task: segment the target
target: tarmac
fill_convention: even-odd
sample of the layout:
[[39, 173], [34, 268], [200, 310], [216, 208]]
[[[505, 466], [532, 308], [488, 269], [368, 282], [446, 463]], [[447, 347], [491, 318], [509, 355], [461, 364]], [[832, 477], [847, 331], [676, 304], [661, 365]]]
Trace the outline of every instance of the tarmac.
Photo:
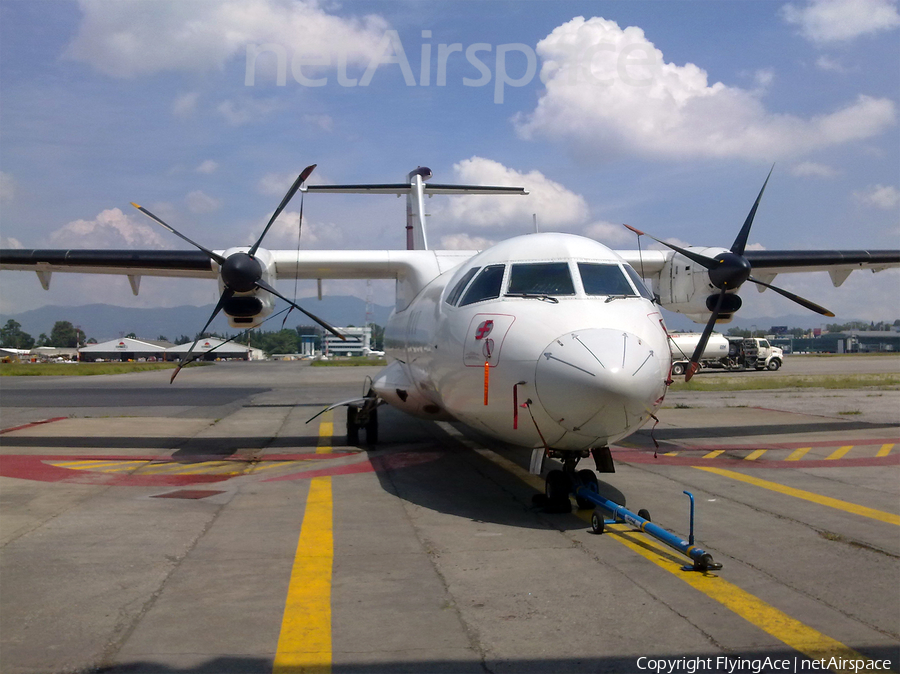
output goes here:
[[[11, 674], [88, 672], [210, 674], [278, 672], [701, 672], [900, 671], [900, 390], [815, 390], [669, 394], [655, 428], [648, 427], [613, 448], [617, 473], [599, 475], [603, 494], [687, 538], [689, 491], [696, 497], [695, 541], [724, 565], [717, 573], [685, 571], [687, 559], [625, 524], [611, 525], [602, 536], [590, 533], [588, 510], [552, 515], [531, 502], [543, 481], [527, 472], [530, 452], [495, 443], [458, 424], [418, 421], [386, 407], [380, 409], [380, 445], [346, 446], [342, 409], [305, 422], [326, 405], [361, 393], [368, 368], [313, 368], [301, 363], [226, 363], [184, 370], [171, 387], [167, 371], [114, 376], [2, 378], [0, 397], [0, 671]], [[780, 376], [845, 368], [847, 359], [789, 360]], [[899, 371], [900, 357], [858, 359], [852, 370]]]

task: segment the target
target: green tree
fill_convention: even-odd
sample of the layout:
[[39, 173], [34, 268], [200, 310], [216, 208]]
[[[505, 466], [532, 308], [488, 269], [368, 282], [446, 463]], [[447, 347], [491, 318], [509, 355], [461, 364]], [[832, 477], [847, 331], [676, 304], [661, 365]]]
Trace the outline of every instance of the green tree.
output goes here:
[[36, 346], [48, 346], [50, 343], [49, 339], [45, 333], [41, 333], [38, 338], [36, 342]]
[[33, 347], [35, 342], [34, 338], [29, 334], [22, 331], [21, 326], [16, 320], [9, 319], [4, 327], [0, 329], [0, 345], [18, 349], [29, 349]]
[[88, 338], [85, 343], [88, 344], [96, 344], [98, 343], [96, 339], [92, 337], [90, 338]]
[[132, 332], [130, 332], [124, 336], [126, 337], [125, 338], [133, 339], [137, 339], [137, 337], [136, 333]]
[[164, 335], [160, 335], [157, 337], [157, 341], [162, 341], [167, 342], [169, 341], [167, 337]]
[[85, 336], [81, 330], [72, 325], [72, 323], [67, 321], [56, 321], [49, 337], [50, 346], [59, 347], [75, 347], [84, 342]]

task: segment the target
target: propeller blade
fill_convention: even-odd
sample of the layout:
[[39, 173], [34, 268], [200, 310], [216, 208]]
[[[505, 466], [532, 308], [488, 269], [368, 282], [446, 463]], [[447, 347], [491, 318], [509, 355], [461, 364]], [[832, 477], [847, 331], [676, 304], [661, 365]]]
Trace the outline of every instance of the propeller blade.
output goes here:
[[[203, 334], [221, 310], [227, 300], [233, 296], [234, 292], [226, 287], [221, 296], [211, 315], [202, 329], [199, 334]], [[195, 339], [188, 351], [178, 364], [170, 379], [170, 385], [177, 375], [184, 366], [190, 362], [190, 357], [200, 338]]]
[[257, 287], [263, 289], [281, 299], [297, 309], [334, 335], [338, 337], [342, 340], [346, 341], [346, 337], [340, 333], [333, 327], [313, 314], [307, 311], [297, 304], [288, 299], [269, 284], [260, 279], [256, 281]]
[[290, 188], [273, 214], [270, 219], [259, 238], [253, 245], [247, 253], [251, 256], [255, 255], [261, 243], [271, 226], [287, 205], [300, 187], [318, 165], [314, 164], [305, 168], [299, 175]]
[[823, 307], [795, 294], [778, 287], [756, 279], [751, 276], [748, 280], [758, 285], [766, 287], [783, 296], [815, 312], [828, 317], [834, 317], [835, 314]]
[[753, 221], [768, 181], [774, 169], [774, 163], [758, 195], [758, 196], [745, 221], [731, 248], [731, 252], [737, 255], [743, 255]]
[[699, 360], [705, 350], [708, 341], [717, 319], [726, 293], [724, 288], [720, 293], [714, 309], [697, 345], [691, 358], [689, 366], [685, 374], [685, 382], [689, 382], [692, 377], [700, 368]]
[[201, 245], [190, 239], [173, 228], [148, 210], [131, 201], [131, 205], [172, 233], [204, 252], [212, 259], [221, 265], [225, 263], [226, 259]]
[[719, 265], [717, 260], [687, 250], [647, 234], [629, 225], [624, 224], [625, 227], [639, 235], [644, 235], [672, 249], [709, 270]]

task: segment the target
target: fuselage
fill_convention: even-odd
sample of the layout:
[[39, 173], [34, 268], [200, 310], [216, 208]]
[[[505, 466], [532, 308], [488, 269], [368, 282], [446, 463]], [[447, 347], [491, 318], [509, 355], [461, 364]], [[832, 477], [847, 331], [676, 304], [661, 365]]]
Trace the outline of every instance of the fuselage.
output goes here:
[[590, 239], [571, 235], [546, 233], [521, 236], [497, 244], [429, 282], [405, 309], [392, 315], [385, 332], [385, 352], [394, 360], [375, 380], [375, 389], [384, 400], [412, 414], [432, 419], [456, 419], [497, 438], [520, 446], [578, 450], [607, 445], [638, 430], [659, 407], [665, 394], [672, 359], [661, 314], [635, 272], [610, 249]]

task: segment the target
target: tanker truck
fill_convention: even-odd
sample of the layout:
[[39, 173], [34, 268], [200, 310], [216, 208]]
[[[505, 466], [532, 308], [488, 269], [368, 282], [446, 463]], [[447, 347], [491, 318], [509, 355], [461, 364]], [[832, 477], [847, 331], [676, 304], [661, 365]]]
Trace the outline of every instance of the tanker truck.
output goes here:
[[[771, 346], [767, 339], [759, 338], [727, 337], [719, 333], [712, 333], [699, 360], [701, 368], [715, 368], [731, 370], [778, 370], [783, 363], [783, 350], [778, 347]], [[701, 337], [701, 333], [670, 333], [670, 346], [673, 360], [672, 369], [672, 376], [684, 374], [689, 364], [691, 356]]]

